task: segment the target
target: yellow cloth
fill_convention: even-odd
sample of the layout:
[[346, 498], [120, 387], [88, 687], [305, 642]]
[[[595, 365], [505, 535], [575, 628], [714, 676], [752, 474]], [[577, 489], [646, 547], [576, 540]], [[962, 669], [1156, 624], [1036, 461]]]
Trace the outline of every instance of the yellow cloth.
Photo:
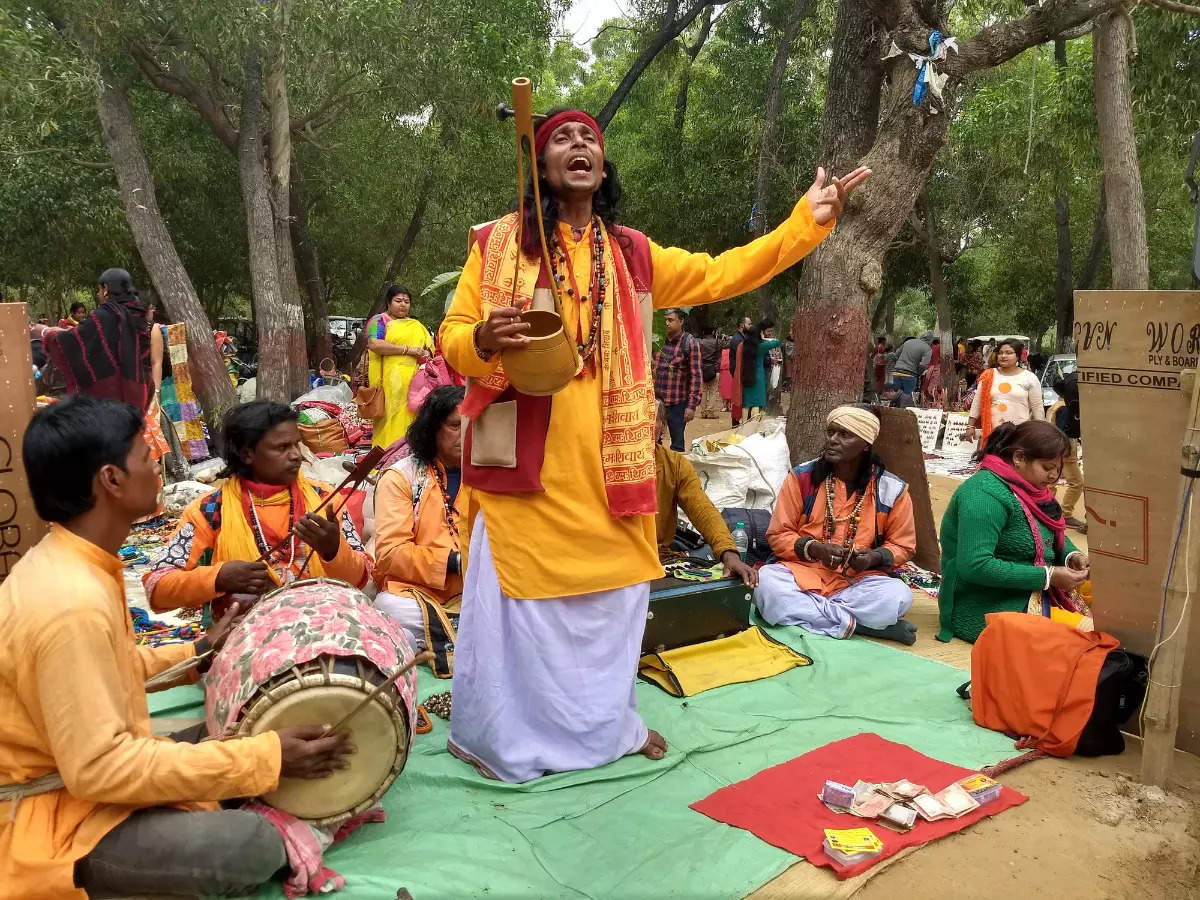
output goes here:
[[[477, 512], [482, 511], [501, 588], [511, 598], [553, 598], [617, 589], [661, 577], [653, 515], [613, 518], [609, 512], [601, 461], [601, 377], [586, 372], [554, 396], [541, 475], [544, 491], [533, 494], [470, 492], [463, 525], [471, 528]], [[788, 219], [773, 232], [715, 257], [650, 243], [653, 269], [653, 301], [656, 308], [703, 305], [753, 290], [806, 256], [833, 228], [815, 224], [806, 200], [801, 199]], [[497, 368], [499, 356], [483, 361], [474, 350], [472, 331], [481, 318], [481, 252], [477, 242], [472, 248], [440, 332], [441, 347], [452, 368], [469, 377], [482, 378]], [[578, 284], [591, 283], [590, 229], [578, 243], [564, 225], [559, 235]], [[590, 304], [581, 313], [578, 296], [564, 296], [564, 320], [590, 322]]]
[[[373, 445], [386, 447], [404, 436], [416, 414], [408, 410], [409, 387], [419, 365], [418, 360], [412, 356], [395, 354], [384, 356], [369, 351], [368, 364], [369, 385], [383, 387], [385, 402], [384, 418], [374, 420]], [[423, 347], [433, 353], [433, 341], [428, 331], [421, 322], [414, 318], [388, 320], [383, 338], [387, 343], [398, 346]], [[375, 338], [379, 317], [368, 323], [367, 334]]]
[[811, 659], [765, 634], [758, 626], [752, 626], [736, 635], [643, 656], [639, 664], [639, 674], [677, 698], [691, 696], [713, 688], [768, 678], [793, 668], [812, 665]]
[[144, 681], [193, 655], [191, 643], [154, 648], [137, 645], [126, 603], [121, 560], [58, 525], [19, 561], [0, 588], [0, 784], [17, 784], [58, 770], [67, 788], [0, 804], [0, 899], [86, 898], [73, 884], [73, 864], [92, 850], [100, 839], [140, 807], [189, 804], [188, 808], [217, 809], [212, 801], [263, 794], [277, 787], [280, 764], [279, 740], [273, 731], [244, 739], [188, 744], [152, 737]]
[[[221, 527], [217, 535], [214, 560], [238, 560], [249, 561], [257, 559], [261, 552], [245, 512], [241, 479], [234, 475], [228, 479], [222, 487], [221, 514]], [[310, 482], [301, 473], [296, 479], [304, 501], [304, 510], [316, 510], [322, 500]], [[285, 490], [266, 499], [250, 498], [258, 506], [289, 506], [290, 491]], [[313, 553], [305, 571], [307, 577], [323, 577], [326, 571], [319, 553]], [[272, 578], [279, 586], [285, 582], [272, 563], [267, 567]], [[300, 556], [295, 562], [297, 567], [303, 564], [304, 557]], [[282, 540], [284, 532], [280, 532], [278, 539]], [[290, 521], [284, 529], [292, 527]]]
[[692, 524], [712, 550], [715, 559], [720, 560], [723, 553], [732, 550], [736, 552], [736, 546], [722, 516], [704, 492], [694, 466], [685, 456], [660, 444], [655, 447], [657, 499], [656, 536], [660, 555], [668, 554], [676, 533], [678, 518], [677, 510], [681, 506]]

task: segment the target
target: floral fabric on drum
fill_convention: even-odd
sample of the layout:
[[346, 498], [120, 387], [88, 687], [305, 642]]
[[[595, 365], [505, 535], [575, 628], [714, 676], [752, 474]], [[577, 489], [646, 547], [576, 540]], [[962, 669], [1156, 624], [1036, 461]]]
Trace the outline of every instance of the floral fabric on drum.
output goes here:
[[[216, 735], [235, 732], [242, 708], [263, 683], [294, 665], [301, 665], [322, 656], [361, 657], [371, 662], [387, 677], [414, 656], [402, 627], [371, 605], [366, 596], [343, 582], [324, 579], [296, 583], [257, 603], [234, 630], [215, 659], [206, 680], [206, 710], [208, 733]], [[409, 723], [416, 723], [416, 667], [394, 683], [408, 710]]]

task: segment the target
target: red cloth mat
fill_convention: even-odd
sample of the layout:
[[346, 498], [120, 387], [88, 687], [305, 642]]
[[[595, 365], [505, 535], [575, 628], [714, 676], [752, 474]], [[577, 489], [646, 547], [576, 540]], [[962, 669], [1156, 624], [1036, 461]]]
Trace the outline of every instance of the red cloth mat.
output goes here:
[[[750, 831], [763, 840], [818, 865], [831, 867], [839, 879], [851, 878], [906, 847], [919, 845], [960, 830], [979, 820], [1025, 802], [1029, 798], [1005, 786], [997, 799], [959, 818], [927, 822], [918, 816], [917, 824], [903, 835], [870, 820], [831, 811], [818, 797], [827, 778], [852, 786], [856, 781], [889, 782], [907, 778], [934, 793], [975, 772], [931, 758], [904, 745], [890, 742], [873, 733], [864, 733], [829, 744], [719, 790], [690, 807], [714, 820]], [[823, 853], [824, 828], [842, 829], [868, 826], [885, 845], [879, 855], [850, 867], [841, 867]]]

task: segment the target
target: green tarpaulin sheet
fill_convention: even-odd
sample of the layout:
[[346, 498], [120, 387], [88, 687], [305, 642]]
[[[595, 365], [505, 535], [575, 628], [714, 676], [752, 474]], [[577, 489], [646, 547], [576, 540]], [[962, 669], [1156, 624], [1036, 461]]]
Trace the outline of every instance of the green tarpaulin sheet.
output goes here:
[[[639, 707], [647, 723], [665, 736], [671, 749], [662, 762], [633, 756], [593, 771], [555, 775], [517, 786], [488, 781], [445, 751], [448, 724], [436, 718], [433, 732], [416, 737], [406, 769], [384, 799], [388, 822], [367, 825], [327, 853], [325, 862], [346, 878], [345, 898], [391, 900], [405, 886], [416, 900], [443, 898], [739, 898], [759, 887], [798, 860], [745, 831], [721, 824], [687, 808], [713, 791], [820, 746], [860, 732], [872, 732], [948, 762], [976, 769], [1016, 755], [1011, 738], [977, 727], [954, 689], [969, 677], [965, 671], [862, 639], [836, 640], [809, 635], [797, 628], [767, 629], [769, 633], [813, 658], [814, 664], [762, 681], [716, 689], [680, 700], [645, 682], [637, 687]], [[151, 696], [151, 711], [160, 716], [203, 715], [200, 689], [189, 686]], [[421, 697], [450, 688], [421, 671]], [[262, 889], [258, 897], [282, 897], [278, 885]]]

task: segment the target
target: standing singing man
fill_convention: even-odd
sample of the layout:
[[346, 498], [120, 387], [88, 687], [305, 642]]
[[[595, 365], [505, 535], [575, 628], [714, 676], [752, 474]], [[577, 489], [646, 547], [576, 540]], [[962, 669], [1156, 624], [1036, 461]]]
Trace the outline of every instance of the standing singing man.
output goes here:
[[[621, 191], [598, 124], [583, 111], [553, 112], [534, 133], [552, 272], [543, 272], [531, 184], [523, 223], [514, 213], [473, 231], [469, 256], [440, 336], [447, 361], [471, 379], [461, 413], [465, 421], [462, 481], [470, 488], [463, 523], [470, 531], [463, 605], [455, 657], [455, 709], [448, 748], [489, 776], [516, 783], [556, 772], [597, 767], [636, 752], [658, 760], [667, 750], [663, 737], [646, 727], [636, 708], [635, 676], [652, 580], [661, 576], [655, 528], [654, 394], [645, 322], [649, 308], [684, 307], [714, 302], [753, 290], [804, 257], [830, 232], [848, 194], [870, 175], [865, 168], [828, 183], [823, 169], [786, 221], [771, 233], [716, 257], [657, 245], [635, 230], [614, 225]], [[552, 279], [561, 286], [563, 323], [582, 358], [582, 371], [553, 397], [533, 397], [514, 391], [503, 370], [502, 354], [528, 343], [520, 313]]]

